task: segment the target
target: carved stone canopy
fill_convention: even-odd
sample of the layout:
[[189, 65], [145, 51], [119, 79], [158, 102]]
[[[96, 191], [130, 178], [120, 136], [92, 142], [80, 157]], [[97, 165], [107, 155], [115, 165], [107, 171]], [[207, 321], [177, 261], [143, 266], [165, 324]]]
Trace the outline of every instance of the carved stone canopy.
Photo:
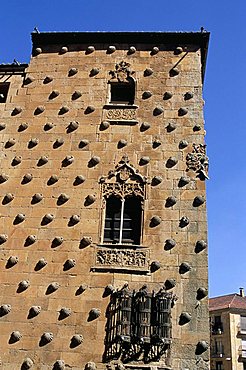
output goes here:
[[123, 82], [127, 83], [131, 80], [129, 78], [136, 72], [132, 71], [131, 71], [129, 63], [122, 61], [121, 62], [115, 65], [115, 70], [111, 70], [109, 73], [111, 76], [110, 82]]

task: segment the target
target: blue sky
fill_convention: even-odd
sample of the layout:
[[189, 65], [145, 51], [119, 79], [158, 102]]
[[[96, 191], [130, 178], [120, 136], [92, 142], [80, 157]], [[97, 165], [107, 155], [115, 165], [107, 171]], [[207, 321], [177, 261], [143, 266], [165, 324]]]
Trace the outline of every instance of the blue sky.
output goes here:
[[123, 1], [101, 0], [53, 0], [31, 1], [8, 0], [1, 3], [0, 22], [0, 63], [11, 63], [14, 58], [21, 62], [29, 62], [31, 47], [30, 33], [36, 25], [41, 32], [48, 31], [199, 31], [202, 26], [211, 33], [204, 89], [206, 130], [207, 134], [206, 140], [210, 162], [210, 179], [207, 184], [207, 198], [209, 233], [209, 265], [210, 297], [238, 291], [239, 287], [246, 287], [246, 244], [245, 240], [246, 198], [246, 166], [245, 162], [246, 156], [246, 96], [244, 86], [246, 82], [245, 72], [246, 66], [246, 23], [245, 19], [246, 9], [246, 0], [231, 1], [225, 0], [178, 0], [174, 1], [156, 0], [127, 0]]

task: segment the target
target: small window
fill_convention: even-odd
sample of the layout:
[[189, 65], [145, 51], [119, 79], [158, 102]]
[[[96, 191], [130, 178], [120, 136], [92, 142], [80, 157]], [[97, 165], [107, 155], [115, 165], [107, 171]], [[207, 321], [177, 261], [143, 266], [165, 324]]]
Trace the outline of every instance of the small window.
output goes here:
[[140, 244], [141, 224], [141, 199], [135, 196], [128, 197], [121, 199], [115, 196], [110, 196], [106, 201], [106, 210], [104, 230], [104, 242], [108, 243], [121, 244], [133, 244], [138, 245]]
[[216, 370], [223, 370], [223, 362], [221, 361], [217, 361], [216, 364]]
[[7, 99], [8, 92], [10, 83], [0, 83], [0, 103], [5, 103]]
[[110, 103], [115, 104], [127, 104], [131, 105], [134, 104], [135, 92], [135, 84], [133, 79], [129, 79], [129, 82], [111, 82], [110, 85]]

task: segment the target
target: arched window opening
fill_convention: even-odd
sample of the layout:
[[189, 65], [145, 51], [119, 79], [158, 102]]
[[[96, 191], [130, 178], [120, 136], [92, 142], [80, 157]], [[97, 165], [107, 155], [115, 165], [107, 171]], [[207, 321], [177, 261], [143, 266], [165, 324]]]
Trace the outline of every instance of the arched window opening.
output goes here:
[[140, 245], [141, 225], [141, 212], [142, 214], [141, 199], [135, 196], [130, 196], [122, 199], [115, 196], [111, 196], [106, 199], [106, 210], [104, 232], [104, 242], [108, 243], [123, 244], [133, 244]]

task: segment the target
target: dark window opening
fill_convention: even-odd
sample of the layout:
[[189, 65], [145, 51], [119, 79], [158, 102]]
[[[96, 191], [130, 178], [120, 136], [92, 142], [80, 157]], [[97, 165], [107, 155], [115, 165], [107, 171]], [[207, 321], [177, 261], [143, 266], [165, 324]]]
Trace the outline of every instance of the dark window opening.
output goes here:
[[133, 80], [126, 83], [127, 82], [112, 82], [110, 85], [111, 90], [111, 94], [110, 103], [120, 104], [130, 104], [130, 105], [134, 104], [135, 92], [135, 85]]
[[223, 370], [223, 362], [221, 361], [217, 361], [216, 364], [216, 370]]
[[0, 83], [0, 103], [5, 103], [7, 99], [8, 92], [10, 84], [11, 83]]
[[214, 322], [212, 328], [213, 335], [214, 334], [219, 334], [223, 332], [223, 324], [221, 320], [221, 316], [214, 316]]
[[106, 202], [106, 210], [104, 232], [104, 242], [107, 242], [120, 244], [123, 243], [140, 245], [141, 223], [141, 199], [134, 196], [121, 199], [114, 196], [110, 196]]

